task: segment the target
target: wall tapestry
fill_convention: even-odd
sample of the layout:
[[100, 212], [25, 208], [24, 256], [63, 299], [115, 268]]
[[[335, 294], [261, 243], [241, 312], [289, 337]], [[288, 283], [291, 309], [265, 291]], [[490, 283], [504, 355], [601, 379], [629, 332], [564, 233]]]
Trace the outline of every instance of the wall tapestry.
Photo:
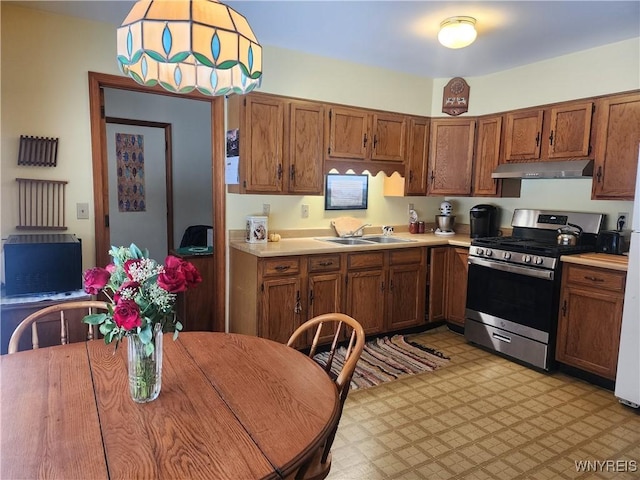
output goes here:
[[134, 134], [116, 133], [117, 178], [118, 206], [120, 212], [141, 212], [146, 211], [144, 175], [144, 136]]

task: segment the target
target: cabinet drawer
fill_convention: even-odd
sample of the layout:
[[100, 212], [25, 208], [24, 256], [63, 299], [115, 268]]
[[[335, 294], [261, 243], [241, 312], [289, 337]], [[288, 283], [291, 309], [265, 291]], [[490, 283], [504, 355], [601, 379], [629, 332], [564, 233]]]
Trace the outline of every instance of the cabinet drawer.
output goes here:
[[340, 255], [336, 254], [337, 255], [321, 255], [310, 257], [308, 261], [308, 271], [313, 272], [332, 271], [340, 269]]
[[407, 249], [390, 250], [389, 255], [390, 265], [405, 264], [421, 263], [422, 259], [422, 248], [411, 248]]
[[584, 267], [572, 265], [567, 265], [565, 271], [567, 275], [565, 280], [569, 284], [574, 285], [589, 286], [602, 289], [619, 292], [623, 292], [625, 287], [626, 273], [618, 271], [589, 267]]
[[278, 258], [263, 260], [263, 276], [270, 276], [288, 274], [298, 274], [300, 271], [300, 259], [297, 257], [281, 257], [283, 258]]
[[384, 252], [380, 251], [381, 252], [359, 253], [353, 253], [348, 255], [347, 259], [347, 263], [348, 269], [366, 268], [373, 267], [382, 267], [384, 262]]

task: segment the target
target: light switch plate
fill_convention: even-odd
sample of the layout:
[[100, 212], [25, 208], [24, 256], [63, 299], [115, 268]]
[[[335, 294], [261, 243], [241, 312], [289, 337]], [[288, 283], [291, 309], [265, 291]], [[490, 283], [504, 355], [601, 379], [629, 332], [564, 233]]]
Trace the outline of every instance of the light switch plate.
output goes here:
[[77, 219], [89, 219], [89, 204], [87, 203], [78, 203], [76, 204], [77, 210]]

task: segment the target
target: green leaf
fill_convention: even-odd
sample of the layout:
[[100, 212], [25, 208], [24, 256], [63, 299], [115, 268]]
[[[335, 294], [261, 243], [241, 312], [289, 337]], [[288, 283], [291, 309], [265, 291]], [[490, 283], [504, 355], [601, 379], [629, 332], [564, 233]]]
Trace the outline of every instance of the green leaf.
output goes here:
[[176, 321], [175, 326], [175, 331], [182, 331], [183, 327], [182, 323], [180, 321]]
[[154, 351], [155, 349], [154, 344], [150, 342], [150, 343], [145, 344], [145, 352], [146, 356], [150, 356]]
[[91, 314], [84, 317], [83, 322], [92, 325], [99, 325], [106, 321], [107, 317], [108, 317], [106, 313], [99, 313], [95, 314]]
[[151, 325], [149, 323], [143, 328], [142, 328], [138, 334], [139, 337], [141, 342], [146, 345], [151, 343], [152, 335], [153, 337]]
[[143, 252], [133, 243], [131, 243], [130, 248], [129, 247], [133, 259], [140, 259], [144, 258]]

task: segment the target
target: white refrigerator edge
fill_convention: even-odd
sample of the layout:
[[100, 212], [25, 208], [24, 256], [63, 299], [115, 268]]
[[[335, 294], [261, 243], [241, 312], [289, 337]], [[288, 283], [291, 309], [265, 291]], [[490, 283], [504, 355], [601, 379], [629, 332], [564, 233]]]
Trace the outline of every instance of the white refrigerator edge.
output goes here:
[[632, 218], [630, 246], [628, 258], [628, 266], [623, 311], [615, 390], [615, 395], [622, 403], [634, 408], [640, 408], [640, 151]]

